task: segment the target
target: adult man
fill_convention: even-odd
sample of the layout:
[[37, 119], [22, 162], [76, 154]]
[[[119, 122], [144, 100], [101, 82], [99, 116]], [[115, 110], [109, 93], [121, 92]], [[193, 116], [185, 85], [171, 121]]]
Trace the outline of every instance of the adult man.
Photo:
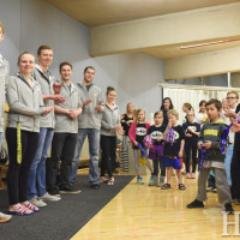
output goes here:
[[[0, 148], [2, 143], [4, 134], [4, 119], [3, 112], [5, 100], [5, 82], [9, 72], [9, 66], [7, 61], [3, 58], [1, 54], [0, 55]], [[12, 217], [11, 215], [5, 214], [1, 212], [0, 213], [0, 223], [8, 222]], [[2, 23], [0, 21], [0, 44], [4, 37], [4, 27]]]
[[93, 82], [95, 75], [96, 69], [92, 66], [87, 66], [84, 70], [84, 80], [80, 83], [77, 84], [83, 104], [83, 109], [82, 113], [79, 118], [78, 133], [78, 140], [75, 152], [74, 160], [72, 166], [72, 173], [70, 177], [70, 181], [73, 185], [76, 179], [76, 174], [78, 166], [79, 158], [85, 138], [88, 137], [90, 158], [89, 161], [89, 181], [90, 185], [93, 189], [97, 189], [100, 187], [99, 168], [99, 152], [100, 134], [101, 120], [102, 114], [101, 114], [104, 109], [102, 92], [100, 88], [96, 86]]
[[[49, 192], [58, 191], [60, 188], [60, 192], [73, 193], [78, 193], [81, 191], [75, 189], [70, 185], [69, 180], [69, 175], [71, 171], [72, 162], [77, 141], [78, 125], [78, 117], [82, 111], [81, 105], [82, 105], [78, 89], [76, 85], [72, 83], [71, 79], [72, 73], [72, 65], [68, 62], [61, 62], [59, 69], [61, 77], [61, 87], [60, 91], [61, 95], [65, 98], [64, 102], [56, 104], [55, 107], [55, 115], [56, 123], [54, 131], [53, 141], [52, 146], [52, 153], [51, 158], [49, 161], [49, 166], [47, 175]], [[61, 161], [60, 168], [59, 172], [59, 162]], [[58, 173], [60, 173], [59, 175], [58, 182], [57, 180]]]
[[[46, 161], [48, 153], [49, 148], [52, 142], [54, 125], [55, 125], [54, 115], [54, 111], [53, 111], [41, 117], [40, 126], [40, 133], [37, 153], [32, 163], [29, 175], [28, 196], [32, 203], [39, 207], [43, 207], [47, 205], [43, 200], [52, 201], [59, 201], [61, 197], [48, 194], [46, 190]], [[53, 51], [50, 46], [43, 45], [38, 48], [37, 54], [39, 63], [36, 67], [34, 74], [35, 79], [40, 83], [44, 102], [45, 106], [52, 106], [54, 110], [54, 101], [60, 101], [64, 98], [57, 94], [54, 94], [52, 86], [54, 78], [50, 73], [49, 68], [53, 61]]]

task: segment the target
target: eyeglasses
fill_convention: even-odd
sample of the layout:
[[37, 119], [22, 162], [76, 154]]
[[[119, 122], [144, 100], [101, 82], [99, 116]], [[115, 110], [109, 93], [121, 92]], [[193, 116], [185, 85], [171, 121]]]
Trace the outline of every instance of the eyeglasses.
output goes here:
[[236, 99], [236, 97], [232, 97], [231, 96], [227, 97], [227, 99]]

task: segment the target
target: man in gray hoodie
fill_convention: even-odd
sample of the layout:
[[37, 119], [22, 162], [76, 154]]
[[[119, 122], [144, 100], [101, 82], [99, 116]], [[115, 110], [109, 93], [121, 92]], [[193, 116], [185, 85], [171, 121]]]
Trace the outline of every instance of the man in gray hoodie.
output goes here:
[[102, 113], [104, 109], [104, 102], [102, 92], [100, 88], [96, 86], [93, 82], [95, 75], [96, 69], [91, 66], [87, 66], [84, 70], [84, 78], [82, 82], [77, 84], [83, 104], [82, 108], [83, 110], [79, 117], [78, 128], [78, 141], [76, 146], [74, 159], [72, 165], [72, 172], [70, 177], [70, 181], [73, 185], [76, 180], [76, 175], [80, 156], [83, 144], [86, 137], [88, 137], [90, 158], [89, 161], [89, 179], [90, 187], [97, 190], [100, 186], [99, 167], [99, 155], [100, 133]]

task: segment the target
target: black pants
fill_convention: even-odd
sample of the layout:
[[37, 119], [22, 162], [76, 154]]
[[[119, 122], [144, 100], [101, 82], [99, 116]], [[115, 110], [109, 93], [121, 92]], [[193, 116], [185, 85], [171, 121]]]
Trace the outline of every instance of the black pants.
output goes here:
[[107, 136], [101, 135], [100, 143], [102, 154], [100, 168], [101, 166], [101, 176], [105, 176], [104, 175], [106, 171], [110, 178], [111, 176], [112, 178], [114, 167], [115, 169], [116, 155], [116, 137], [114, 136]]
[[240, 133], [236, 133], [235, 138], [233, 154], [231, 169], [232, 185], [231, 188], [232, 198], [235, 199], [240, 199]]
[[17, 132], [16, 128], [7, 128], [6, 133], [6, 138], [8, 146], [9, 156], [9, 164], [7, 176], [7, 184], [9, 203], [11, 205], [21, 202], [27, 201], [27, 195], [28, 177], [31, 165], [37, 149], [39, 136], [39, 133], [21, 130], [21, 134], [22, 154], [22, 161], [20, 165], [17, 161]]
[[186, 169], [186, 173], [190, 173], [190, 168], [192, 162], [192, 173], [195, 173], [196, 169], [197, 161], [197, 142], [195, 141], [185, 141], [185, 161]]
[[[77, 133], [54, 133], [52, 145], [52, 152], [51, 157], [47, 162], [47, 188], [50, 193], [55, 190], [59, 188], [63, 188], [70, 185], [69, 178], [70, 173], [71, 171], [74, 154], [77, 141]], [[59, 174], [59, 179], [58, 177]]]

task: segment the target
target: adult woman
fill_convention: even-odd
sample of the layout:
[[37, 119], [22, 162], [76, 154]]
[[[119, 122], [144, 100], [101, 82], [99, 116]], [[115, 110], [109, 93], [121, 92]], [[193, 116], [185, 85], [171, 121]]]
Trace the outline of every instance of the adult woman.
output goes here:
[[162, 104], [160, 108], [160, 109], [163, 113], [164, 120], [163, 121], [163, 125], [166, 126], [168, 125], [168, 111], [174, 108], [172, 101], [170, 97], [165, 97], [162, 102]]
[[51, 107], [42, 107], [41, 93], [40, 86], [32, 77], [32, 72], [34, 68], [35, 61], [33, 55], [25, 51], [24, 53], [20, 54], [18, 60], [19, 73], [15, 76], [11, 77], [7, 85], [7, 99], [10, 109], [6, 132], [6, 139], [8, 144], [9, 154], [9, 166], [7, 176], [7, 182], [9, 202], [10, 205], [8, 210], [10, 214], [27, 215], [39, 210], [36, 206], [30, 203], [27, 199], [27, 183], [30, 166], [36, 151], [38, 142], [39, 133], [39, 116], [42, 114], [46, 114], [54, 109]]
[[[105, 108], [102, 114], [101, 129], [101, 135], [100, 144], [102, 152], [101, 165], [101, 178], [103, 182], [107, 182], [108, 185], [113, 185], [114, 183], [113, 171], [116, 159], [116, 138], [117, 134], [121, 134], [122, 130], [120, 123], [120, 113], [119, 108], [116, 104], [116, 100], [117, 94], [114, 88], [113, 87], [109, 87], [108, 86], [106, 95], [107, 97], [106, 101]], [[108, 177], [105, 177], [105, 173], [107, 170]]]

